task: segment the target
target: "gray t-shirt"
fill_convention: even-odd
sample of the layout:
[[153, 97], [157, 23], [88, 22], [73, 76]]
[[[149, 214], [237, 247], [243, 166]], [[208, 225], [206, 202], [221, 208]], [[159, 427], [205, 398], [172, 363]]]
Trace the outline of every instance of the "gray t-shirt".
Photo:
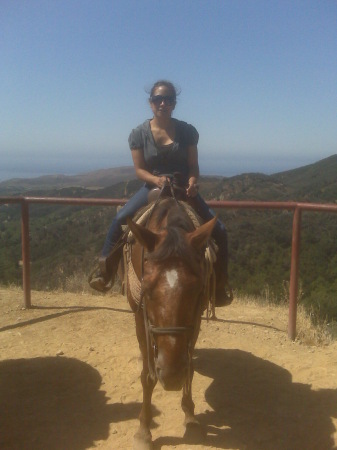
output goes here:
[[178, 172], [182, 174], [187, 181], [189, 173], [187, 148], [191, 145], [197, 145], [199, 137], [197, 130], [191, 125], [185, 122], [173, 119], [175, 123], [176, 130], [175, 137], [173, 144], [160, 147], [156, 145], [150, 126], [150, 120], [147, 120], [136, 128], [131, 131], [129, 138], [129, 143], [130, 149], [143, 149], [145, 161], [150, 172], [157, 175]]

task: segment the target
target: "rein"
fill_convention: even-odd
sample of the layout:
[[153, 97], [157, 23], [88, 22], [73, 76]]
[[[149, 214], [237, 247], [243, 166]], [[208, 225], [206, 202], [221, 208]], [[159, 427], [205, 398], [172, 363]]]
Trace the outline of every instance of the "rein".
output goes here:
[[[140, 304], [142, 305], [147, 348], [147, 354], [149, 375], [153, 381], [157, 378], [155, 371], [155, 360], [157, 356], [157, 352], [158, 350], [156, 341], [155, 336], [160, 335], [179, 335], [185, 333], [189, 333], [190, 335], [188, 342], [188, 368], [191, 362], [192, 356], [191, 347], [191, 343], [194, 333], [195, 326], [177, 327], [158, 327], [151, 324], [148, 318], [146, 304], [146, 296], [141, 293], [141, 300]], [[153, 350], [153, 359], [150, 355], [150, 350], [151, 346]], [[188, 376], [190, 379], [190, 370]]]

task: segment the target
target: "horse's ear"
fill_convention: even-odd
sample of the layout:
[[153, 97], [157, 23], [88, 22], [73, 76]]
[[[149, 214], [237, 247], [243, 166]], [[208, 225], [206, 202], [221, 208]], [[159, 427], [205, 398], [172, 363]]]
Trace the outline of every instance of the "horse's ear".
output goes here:
[[137, 241], [146, 248], [149, 252], [153, 251], [155, 247], [158, 243], [160, 240], [160, 235], [149, 230], [143, 226], [135, 223], [129, 218], [127, 218], [127, 224], [134, 235]]
[[201, 249], [209, 238], [210, 237], [217, 220], [217, 217], [214, 217], [214, 218], [202, 225], [192, 232], [191, 232], [186, 235], [187, 239], [191, 246], [192, 246], [197, 249]]

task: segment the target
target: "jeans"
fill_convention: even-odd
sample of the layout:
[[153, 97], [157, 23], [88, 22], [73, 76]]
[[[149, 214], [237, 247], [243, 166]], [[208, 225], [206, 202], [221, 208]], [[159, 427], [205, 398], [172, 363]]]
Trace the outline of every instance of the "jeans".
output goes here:
[[102, 251], [102, 256], [105, 257], [109, 255], [112, 249], [122, 235], [123, 233], [121, 226], [127, 224], [126, 220], [128, 217], [132, 218], [139, 209], [145, 206], [148, 202], [148, 194], [150, 190], [149, 186], [144, 185], [134, 194], [124, 206], [123, 208], [119, 210], [112, 222], [105, 241]]
[[[137, 192], [125, 205], [116, 215], [112, 222], [105, 241], [102, 252], [102, 256], [105, 257], [109, 255], [112, 249], [122, 235], [123, 231], [121, 226], [126, 224], [126, 220], [128, 217], [132, 218], [139, 209], [148, 203], [148, 194], [151, 188], [145, 184]], [[223, 223], [218, 219], [213, 230], [212, 235], [218, 247], [218, 259], [222, 262], [221, 266], [227, 271], [228, 251], [227, 246], [227, 232]], [[193, 200], [193, 205], [199, 215], [204, 221], [208, 221], [214, 218], [216, 215], [212, 209], [210, 209], [199, 193]]]

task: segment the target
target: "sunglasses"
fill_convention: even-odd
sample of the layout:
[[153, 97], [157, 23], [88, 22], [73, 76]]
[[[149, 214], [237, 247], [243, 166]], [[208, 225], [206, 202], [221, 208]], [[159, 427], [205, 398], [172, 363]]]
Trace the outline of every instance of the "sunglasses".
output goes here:
[[159, 106], [163, 101], [165, 105], [171, 106], [175, 104], [176, 100], [175, 96], [170, 96], [154, 95], [156, 96], [151, 96], [150, 99], [151, 103], [153, 103], [157, 106]]

